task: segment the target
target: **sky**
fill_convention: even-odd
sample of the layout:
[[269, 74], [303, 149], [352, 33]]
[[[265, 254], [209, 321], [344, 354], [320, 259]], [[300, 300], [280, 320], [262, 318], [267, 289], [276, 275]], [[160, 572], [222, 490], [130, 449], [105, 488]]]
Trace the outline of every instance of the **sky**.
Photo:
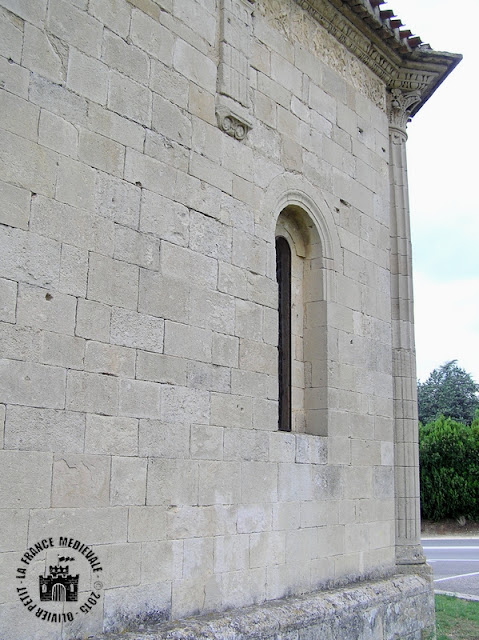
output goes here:
[[407, 148], [413, 255], [416, 339], [418, 378], [424, 382], [433, 369], [450, 360], [456, 360], [479, 384], [479, 206], [475, 190], [479, 183], [479, 125], [478, 121], [479, 35], [476, 18], [479, 13], [479, 0], [462, 0], [455, 4], [447, 0], [389, 0], [382, 8], [391, 8], [407, 27], [435, 50], [460, 53], [465, 57], [409, 124]]

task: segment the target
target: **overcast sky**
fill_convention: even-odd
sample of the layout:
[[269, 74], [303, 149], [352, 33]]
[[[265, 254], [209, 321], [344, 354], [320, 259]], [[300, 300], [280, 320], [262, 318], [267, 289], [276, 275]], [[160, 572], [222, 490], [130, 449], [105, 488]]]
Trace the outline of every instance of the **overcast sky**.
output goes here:
[[479, 382], [479, 210], [476, 189], [479, 185], [479, 124], [478, 120], [479, 36], [476, 21], [479, 10], [479, 0], [463, 0], [455, 4], [447, 0], [390, 0], [383, 7], [393, 9], [407, 27], [435, 50], [462, 53], [464, 58], [408, 126], [408, 169], [413, 249], [416, 337], [418, 376], [423, 382], [432, 370], [447, 361], [454, 359]]

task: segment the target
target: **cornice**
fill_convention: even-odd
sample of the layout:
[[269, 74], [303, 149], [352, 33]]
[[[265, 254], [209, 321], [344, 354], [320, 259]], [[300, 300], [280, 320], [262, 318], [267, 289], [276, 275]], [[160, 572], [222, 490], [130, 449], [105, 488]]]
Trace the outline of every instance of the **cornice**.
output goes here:
[[462, 59], [462, 55], [434, 51], [427, 45], [421, 45], [418, 37], [410, 37], [410, 32], [391, 27], [394, 20], [382, 18], [378, 2], [367, 0], [293, 0], [305, 10], [329, 33], [384, 82], [389, 90], [398, 89], [404, 92], [418, 92], [419, 98], [411, 110], [410, 117], [414, 116], [449, 74]]

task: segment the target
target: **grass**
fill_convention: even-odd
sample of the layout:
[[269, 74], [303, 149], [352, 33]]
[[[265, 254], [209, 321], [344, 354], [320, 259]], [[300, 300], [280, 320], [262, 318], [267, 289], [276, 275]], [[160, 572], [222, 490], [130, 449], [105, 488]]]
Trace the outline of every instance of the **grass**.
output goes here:
[[449, 596], [437, 595], [435, 599], [436, 603], [437, 640], [479, 640], [479, 602], [463, 600]]

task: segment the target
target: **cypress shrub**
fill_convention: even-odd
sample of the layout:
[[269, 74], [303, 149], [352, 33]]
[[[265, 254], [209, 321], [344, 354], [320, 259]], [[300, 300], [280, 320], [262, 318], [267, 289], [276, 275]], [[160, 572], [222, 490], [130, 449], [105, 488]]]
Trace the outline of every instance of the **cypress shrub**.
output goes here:
[[479, 420], [477, 416], [470, 427], [443, 416], [439, 416], [436, 420], [425, 425], [419, 425], [419, 450], [422, 517], [436, 521], [447, 518], [458, 518], [462, 516], [474, 520], [479, 520]]

